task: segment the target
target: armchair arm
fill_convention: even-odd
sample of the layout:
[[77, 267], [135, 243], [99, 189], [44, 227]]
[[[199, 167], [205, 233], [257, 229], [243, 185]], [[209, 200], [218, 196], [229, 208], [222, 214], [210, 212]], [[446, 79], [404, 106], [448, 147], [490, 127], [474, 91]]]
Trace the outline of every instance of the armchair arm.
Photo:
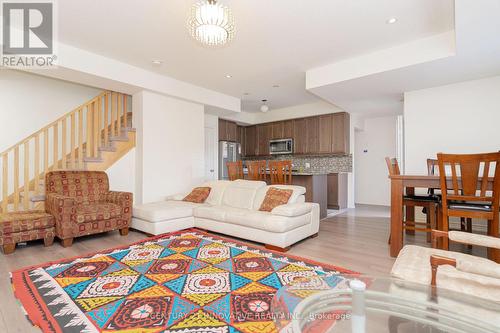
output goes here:
[[288, 217], [292, 217], [299, 216], [309, 213], [312, 209], [312, 204], [310, 203], [295, 203], [291, 204], [287, 204], [278, 206], [274, 208], [271, 212], [271, 214], [276, 215]]
[[105, 197], [105, 201], [111, 203], [119, 205], [122, 209], [122, 213], [123, 217], [129, 220], [130, 220], [132, 214], [132, 210], [133, 194], [129, 192], [128, 192], [109, 191], [106, 195]]
[[46, 198], [45, 205], [46, 212], [54, 216], [56, 225], [56, 233], [59, 238], [63, 239], [67, 237], [72, 235], [73, 224], [73, 219], [76, 213], [76, 202], [74, 198], [65, 196], [59, 194], [53, 193], [49, 193]]

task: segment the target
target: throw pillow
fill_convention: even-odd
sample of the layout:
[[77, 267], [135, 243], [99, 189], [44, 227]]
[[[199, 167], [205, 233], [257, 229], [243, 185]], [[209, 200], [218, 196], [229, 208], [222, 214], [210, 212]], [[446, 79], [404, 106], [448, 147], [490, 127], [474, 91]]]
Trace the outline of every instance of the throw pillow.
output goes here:
[[260, 211], [264, 211], [271, 212], [275, 207], [286, 204], [289, 200], [294, 190], [288, 189], [282, 189], [270, 187], [266, 193], [266, 195], [259, 209]]
[[197, 187], [190, 191], [192, 192], [185, 197], [184, 197], [183, 201], [195, 203], [204, 203], [205, 201], [208, 197], [210, 193], [211, 189], [210, 187]]

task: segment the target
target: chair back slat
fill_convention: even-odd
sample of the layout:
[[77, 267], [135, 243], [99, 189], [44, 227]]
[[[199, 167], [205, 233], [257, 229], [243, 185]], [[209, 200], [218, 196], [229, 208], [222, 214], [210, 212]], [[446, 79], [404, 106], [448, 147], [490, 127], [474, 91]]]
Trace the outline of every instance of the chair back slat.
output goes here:
[[456, 165], [455, 163], [451, 163], [452, 178], [453, 186], [453, 191], [455, 195], [458, 195], [459, 193], [458, 179], [456, 169]]
[[271, 180], [271, 184], [292, 185], [292, 161], [287, 160], [285, 161], [270, 161], [269, 164]]
[[486, 194], [487, 189], [488, 181], [490, 166], [491, 162], [490, 161], [486, 161], [484, 165], [483, 174], [482, 179], [480, 196], [483, 196], [483, 198]]
[[247, 167], [248, 171], [248, 175], [247, 176], [249, 180], [265, 180], [266, 178], [266, 160], [260, 160], [258, 161], [246, 161], [245, 163]]
[[400, 175], [400, 171], [398, 162], [396, 158], [394, 158], [386, 157], [385, 159], [388, 169], [390, 177], [391, 176]]
[[240, 179], [244, 179], [243, 169], [243, 165], [241, 160], [233, 162], [227, 162], [228, 176], [229, 180], [233, 181], [234, 180]]
[[[473, 154], [438, 154], [439, 173], [440, 174], [443, 209], [447, 211], [448, 200], [460, 201], [481, 202], [491, 206], [493, 212], [498, 212], [499, 207], [500, 175], [500, 152], [495, 153]], [[489, 174], [494, 166], [495, 172], [493, 187], [488, 187], [490, 179]], [[446, 170], [446, 166], [451, 166], [451, 180], [450, 177], [450, 172]], [[447, 192], [452, 189], [453, 195]], [[459, 172], [456, 171], [458, 166]]]

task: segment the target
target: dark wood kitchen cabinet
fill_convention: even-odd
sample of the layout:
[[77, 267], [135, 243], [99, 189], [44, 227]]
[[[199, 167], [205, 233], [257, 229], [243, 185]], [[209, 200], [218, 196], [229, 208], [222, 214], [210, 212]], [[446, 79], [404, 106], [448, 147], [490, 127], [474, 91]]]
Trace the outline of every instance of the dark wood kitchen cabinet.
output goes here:
[[308, 117], [310, 118], [306, 118], [306, 132], [307, 140], [306, 149], [306, 153], [311, 154], [313, 154], [318, 153], [319, 149], [319, 117]]
[[350, 154], [350, 116], [347, 112], [342, 112], [333, 114], [333, 125], [332, 148], [332, 153], [337, 154]]
[[294, 155], [307, 154], [311, 155], [318, 154], [337, 154], [341, 155], [350, 153], [350, 143], [349, 139], [350, 131], [350, 119], [348, 113], [342, 112], [341, 113], [329, 114], [311, 117], [267, 123], [250, 126], [239, 126], [233, 122], [220, 119], [219, 132], [219, 140], [232, 141], [240, 142], [242, 145], [242, 152], [243, 156], [264, 156], [269, 155], [269, 141], [275, 139], [286, 139], [290, 138], [294, 139]]
[[328, 208], [331, 209], [342, 209], [347, 208], [348, 202], [348, 176], [346, 173], [334, 174], [329, 174], [327, 179], [327, 183], [328, 195], [327, 194]]
[[269, 141], [271, 140], [272, 136], [272, 124], [264, 124], [260, 125], [257, 125], [257, 131], [258, 149], [257, 154], [260, 156], [265, 155], [269, 155]]
[[223, 119], [219, 119], [219, 141], [229, 141], [236, 142], [237, 140], [237, 131], [238, 133], [237, 125], [235, 122], [229, 121]]
[[283, 137], [283, 128], [284, 122], [281, 121], [277, 122], [271, 123], [272, 132], [271, 139], [282, 139]]
[[294, 154], [303, 154], [307, 153], [307, 122], [306, 118], [303, 118], [299, 119], [295, 119], [293, 122], [293, 129], [294, 149]]
[[319, 146], [318, 153], [333, 153], [333, 117], [332, 113], [327, 115], [323, 115], [319, 116]]
[[245, 156], [256, 156], [258, 152], [257, 151], [257, 130], [256, 126], [247, 126], [249, 127], [245, 127], [245, 147], [244, 152], [245, 150]]
[[245, 127], [243, 126], [239, 126], [238, 124], [237, 129], [237, 138], [236, 142], [240, 143], [241, 151], [241, 156], [246, 156], [246, 144]]
[[283, 124], [283, 134], [282, 138], [284, 139], [288, 139], [293, 138], [293, 120], [287, 120], [282, 122]]

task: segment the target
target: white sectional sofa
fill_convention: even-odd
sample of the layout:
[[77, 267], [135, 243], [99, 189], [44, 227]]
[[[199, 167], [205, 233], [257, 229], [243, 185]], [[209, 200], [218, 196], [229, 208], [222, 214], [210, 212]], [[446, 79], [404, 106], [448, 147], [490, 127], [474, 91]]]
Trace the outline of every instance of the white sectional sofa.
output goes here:
[[[239, 180], [235, 181], [213, 181], [200, 185], [210, 187], [211, 191], [205, 203], [199, 204], [182, 201], [186, 194], [173, 195], [164, 201], [134, 206], [131, 228], [155, 235], [195, 227], [257, 242], [266, 244], [268, 248], [279, 250], [286, 250], [291, 245], [303, 239], [317, 235], [319, 228], [319, 204], [305, 202], [305, 188], [300, 186], [284, 185], [276, 185], [268, 186], [265, 182], [256, 181]], [[276, 207], [270, 212], [258, 211], [269, 187], [292, 189], [293, 192], [287, 204]]]

